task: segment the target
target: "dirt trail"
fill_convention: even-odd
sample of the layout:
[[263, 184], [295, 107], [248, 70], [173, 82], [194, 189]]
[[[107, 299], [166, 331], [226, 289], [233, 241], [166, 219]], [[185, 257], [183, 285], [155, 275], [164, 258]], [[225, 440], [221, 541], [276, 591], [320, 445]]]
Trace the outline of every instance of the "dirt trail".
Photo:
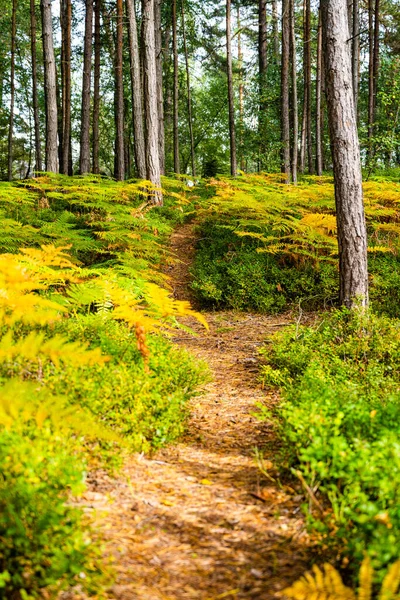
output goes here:
[[[114, 555], [118, 576], [111, 595], [116, 600], [207, 600], [227, 598], [268, 600], [306, 570], [310, 563], [310, 548], [299, 506], [303, 500], [297, 493], [279, 486], [261, 475], [254, 458], [254, 447], [264, 448], [265, 464], [273, 475], [276, 443], [268, 426], [252, 416], [257, 402], [272, 403], [277, 398], [267, 396], [257, 383], [257, 349], [269, 334], [290, 321], [290, 316], [273, 317], [220, 312], [206, 314], [210, 327], [210, 334], [193, 337], [178, 331], [174, 341], [209, 363], [214, 379], [203, 395], [193, 400], [190, 421], [186, 435], [180, 442], [161, 451], [151, 459], [140, 456], [130, 458], [116, 487], [114, 480], [102, 477], [92, 480], [92, 490], [87, 496], [90, 505], [100, 510], [108, 507], [108, 517], [100, 519], [108, 542], [108, 551]], [[170, 268], [175, 297], [188, 299], [189, 266], [194, 250], [192, 225], [184, 225], [172, 237], [172, 249], [183, 261]]]

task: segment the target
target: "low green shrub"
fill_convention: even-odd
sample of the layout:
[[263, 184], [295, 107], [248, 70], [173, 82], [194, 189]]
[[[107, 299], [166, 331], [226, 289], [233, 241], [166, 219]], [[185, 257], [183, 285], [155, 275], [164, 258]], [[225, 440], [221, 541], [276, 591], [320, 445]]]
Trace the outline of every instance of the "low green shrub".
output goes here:
[[181, 181], [164, 180], [167, 191], [164, 208], [149, 207], [139, 181], [118, 183], [93, 177], [75, 178], [48, 176], [14, 186], [4, 185], [0, 190], [0, 208], [5, 226], [0, 245], [0, 535], [0, 600], [25, 600], [42, 597], [55, 599], [60, 590], [78, 586], [79, 593], [101, 597], [106, 582], [103, 576], [98, 544], [92, 541], [91, 526], [80, 509], [73, 507], [74, 496], [84, 488], [86, 470], [90, 467], [115, 468], [125, 447], [147, 452], [176, 438], [183, 431], [187, 401], [206, 377], [205, 369], [168, 341], [167, 332], [177, 325], [178, 316], [194, 314], [186, 304], [172, 300], [166, 290], [153, 283], [166, 281], [158, 266], [171, 255], [165, 243], [173, 225], [182, 222], [191, 196]]
[[338, 294], [338, 280], [335, 266], [327, 262], [321, 262], [318, 266], [306, 261], [299, 263], [288, 258], [266, 253], [259, 253], [260, 244], [255, 239], [238, 237], [227, 221], [212, 218], [204, 221], [199, 228], [199, 240], [197, 244], [197, 251], [192, 269], [193, 281], [191, 285], [199, 300], [206, 306], [228, 307], [240, 310], [253, 310], [263, 313], [277, 313], [288, 308], [291, 304], [300, 302], [304, 308], [312, 308], [336, 301]]
[[[283, 442], [282, 464], [289, 469], [300, 470], [311, 489], [317, 487], [329, 505], [323, 516], [314, 510], [309, 521], [321, 532], [324, 545], [333, 545], [350, 558], [353, 567], [362, 561], [365, 551], [371, 556], [374, 566], [381, 574], [388, 564], [398, 558], [400, 543], [400, 322], [373, 315], [350, 314], [345, 311], [337, 311], [327, 315], [313, 326], [291, 327], [275, 336], [262, 352], [266, 362], [263, 372], [264, 383], [268, 385], [280, 385], [283, 391], [283, 401], [275, 411], [274, 419]], [[270, 419], [272, 415], [264, 410], [263, 418]]]
[[54, 598], [58, 591], [81, 583], [87, 592], [99, 590], [104, 582], [99, 563], [99, 545], [92, 539], [88, 523], [83, 522], [82, 512], [68, 505], [69, 496], [83, 490], [85, 467], [83, 460], [73, 452], [71, 446], [63, 436], [55, 434], [48, 422], [40, 428], [35, 425], [23, 425], [16, 421], [12, 427], [0, 430], [0, 462], [1, 466], [0, 489], [0, 599], [25, 600], [42, 597], [41, 590], [45, 587]]
[[72, 365], [56, 370], [51, 364], [44, 370], [43, 383], [52, 393], [66, 395], [70, 402], [86, 408], [100, 418], [102, 423], [106, 424], [126, 440], [130, 447], [138, 451], [146, 451], [157, 448], [176, 439], [182, 433], [187, 413], [187, 401], [209, 376], [203, 363], [196, 363], [188, 353], [174, 346], [162, 335], [149, 335], [148, 342], [150, 352], [148, 370], [138, 349], [135, 334], [123, 324], [107, 319], [97, 313], [60, 322], [59, 327], [60, 331], [68, 334], [69, 339], [89, 342], [89, 348], [98, 348], [111, 359], [107, 363], [78, 367]]

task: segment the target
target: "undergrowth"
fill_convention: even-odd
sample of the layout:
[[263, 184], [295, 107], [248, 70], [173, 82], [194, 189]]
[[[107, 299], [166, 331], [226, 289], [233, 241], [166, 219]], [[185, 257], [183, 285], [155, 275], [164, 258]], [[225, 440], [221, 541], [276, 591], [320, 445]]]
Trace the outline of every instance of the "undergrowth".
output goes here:
[[264, 419], [273, 419], [283, 443], [282, 464], [323, 498], [318, 502], [310, 498], [309, 524], [319, 532], [323, 549], [331, 548], [349, 561], [349, 566], [354, 570], [367, 552], [379, 576], [383, 576], [387, 566], [399, 557], [400, 539], [400, 322], [381, 316], [336, 311], [323, 315], [313, 326], [293, 326], [275, 335], [262, 352], [267, 364], [263, 368], [263, 380], [266, 385], [280, 386], [283, 392], [283, 400], [272, 415], [264, 410]]
[[[272, 313], [279, 312], [295, 304], [307, 309], [336, 305], [338, 298], [338, 268], [333, 179], [329, 177], [303, 177], [297, 186], [288, 186], [280, 183], [280, 175], [241, 175], [235, 179], [221, 178], [210, 181], [210, 186], [216, 194], [203, 203], [198, 211], [198, 249], [193, 268], [193, 287], [200, 301], [206, 305]], [[398, 177], [383, 181], [373, 179], [364, 184], [366, 214], [369, 238], [369, 263], [372, 304], [377, 312], [391, 316], [399, 315], [400, 265], [399, 257], [400, 245], [400, 182]]]
[[148, 205], [142, 182], [118, 183], [98, 178], [46, 177], [13, 185], [5, 184], [0, 188], [0, 208], [4, 228], [0, 243], [0, 448], [0, 599], [26, 600], [40, 597], [55, 598], [60, 590], [76, 586], [82, 591], [100, 597], [110, 575], [100, 559], [100, 545], [90, 528], [90, 522], [69, 501], [84, 490], [85, 472], [90, 467], [112, 468], [126, 449], [149, 451], [176, 438], [181, 433], [186, 415], [186, 403], [207, 376], [204, 368], [168, 341], [168, 333], [179, 324], [179, 317], [189, 315], [207, 324], [187, 303], [172, 300], [165, 279], [158, 266], [171, 260], [165, 243], [172, 228], [191, 207], [191, 194], [177, 181], [165, 180], [166, 200], [164, 208], [154, 208]]

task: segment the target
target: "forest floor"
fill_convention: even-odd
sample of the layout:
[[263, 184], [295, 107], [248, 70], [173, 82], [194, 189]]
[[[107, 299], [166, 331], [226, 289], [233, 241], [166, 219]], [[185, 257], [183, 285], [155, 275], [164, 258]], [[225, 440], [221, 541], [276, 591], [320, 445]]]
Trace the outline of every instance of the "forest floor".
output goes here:
[[[299, 490], [271, 479], [260, 471], [255, 456], [255, 447], [263, 449], [263, 465], [273, 479], [279, 476], [274, 464], [279, 445], [271, 428], [253, 416], [257, 403], [271, 405], [279, 400], [274, 394], [261, 389], [258, 379], [258, 349], [271, 333], [293, 321], [292, 315], [264, 316], [230, 312], [204, 312], [211, 330], [206, 335], [199, 324], [189, 323], [199, 333], [195, 337], [182, 330], [174, 332], [174, 341], [208, 364], [214, 378], [201, 395], [193, 399], [190, 409], [191, 414], [186, 433], [181, 440], [150, 457], [140, 455], [129, 458], [117, 480], [102, 473], [91, 473], [90, 488], [84, 498], [87, 510], [96, 512], [99, 529], [106, 541], [107, 553], [113, 557], [117, 577], [109, 597], [115, 600], [215, 600], [225, 598], [269, 600], [276, 597], [276, 593], [296, 580], [310, 565], [312, 558], [312, 544], [306, 533], [300, 506], [304, 499]], [[181, 260], [169, 269], [175, 298], [192, 300], [188, 286], [195, 241], [193, 225], [187, 224], [177, 229], [171, 239], [171, 249]]]

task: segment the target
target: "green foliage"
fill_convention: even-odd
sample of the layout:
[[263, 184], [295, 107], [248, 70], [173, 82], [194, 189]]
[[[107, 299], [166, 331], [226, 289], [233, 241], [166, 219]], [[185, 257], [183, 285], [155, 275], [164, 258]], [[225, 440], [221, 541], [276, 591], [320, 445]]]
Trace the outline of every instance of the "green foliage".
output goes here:
[[[193, 269], [193, 288], [204, 304], [254, 310], [262, 312], [279, 312], [294, 303], [308, 309], [337, 303], [338, 297], [338, 273], [333, 181], [330, 177], [304, 177], [296, 187], [281, 184], [278, 175], [242, 175], [235, 179], [221, 178], [210, 182], [216, 190], [215, 195], [203, 203], [199, 212], [199, 233], [198, 250]], [[400, 200], [400, 187], [398, 183], [398, 173], [392, 173], [392, 177], [383, 179], [377, 177], [364, 185], [366, 214], [369, 236], [369, 252], [371, 295], [372, 304], [378, 312], [392, 316], [399, 315], [400, 227], [397, 205]]]
[[66, 504], [70, 490], [76, 493], [83, 489], [84, 467], [82, 460], [72, 454], [70, 446], [61, 435], [56, 435], [48, 425], [39, 430], [26, 426], [19, 431], [8, 429], [0, 431], [0, 459], [2, 466], [2, 475], [0, 483], [0, 598], [5, 600], [12, 597], [25, 599], [41, 597], [40, 591], [46, 586], [53, 595], [59, 590], [83, 581], [88, 590], [97, 591], [102, 585], [101, 570], [98, 563], [98, 544], [92, 539], [79, 511]]
[[87, 594], [101, 595], [104, 583], [97, 544], [91, 544], [90, 525], [79, 510], [71, 507], [71, 499], [84, 488], [86, 465], [115, 466], [123, 446], [146, 452], [176, 438], [182, 431], [186, 415], [186, 402], [207, 376], [203, 367], [196, 367], [189, 356], [169, 343], [166, 332], [178, 325], [179, 316], [191, 315], [207, 325], [188, 303], [172, 300], [168, 291], [153, 282], [167, 282], [159, 270], [160, 262], [170, 260], [165, 242], [173, 224], [182, 220], [184, 207], [190, 210], [190, 202], [182, 182], [165, 180], [166, 207], [152, 209], [143, 191], [143, 182], [117, 183], [94, 178], [45, 177], [13, 186], [6, 184], [0, 188], [0, 204], [7, 232], [0, 244], [0, 460], [3, 469], [0, 484], [0, 598], [35, 599], [45, 587], [47, 597], [55, 598], [59, 590], [77, 585]]
[[264, 384], [282, 386], [284, 399], [276, 411], [275, 418], [284, 446], [284, 463], [294, 471], [299, 470], [311, 489], [320, 489], [329, 505], [323, 515], [313, 507], [310, 521], [321, 533], [324, 546], [338, 545], [341, 552], [351, 557], [352, 567], [361, 561], [366, 551], [371, 558], [374, 566], [381, 574], [386, 566], [397, 558], [400, 545], [400, 454], [399, 450], [400, 396], [399, 390], [400, 356], [400, 322], [383, 317], [342, 311], [329, 314], [313, 326], [292, 327], [274, 336], [272, 344], [265, 347], [263, 354], [267, 362], [263, 374]]

